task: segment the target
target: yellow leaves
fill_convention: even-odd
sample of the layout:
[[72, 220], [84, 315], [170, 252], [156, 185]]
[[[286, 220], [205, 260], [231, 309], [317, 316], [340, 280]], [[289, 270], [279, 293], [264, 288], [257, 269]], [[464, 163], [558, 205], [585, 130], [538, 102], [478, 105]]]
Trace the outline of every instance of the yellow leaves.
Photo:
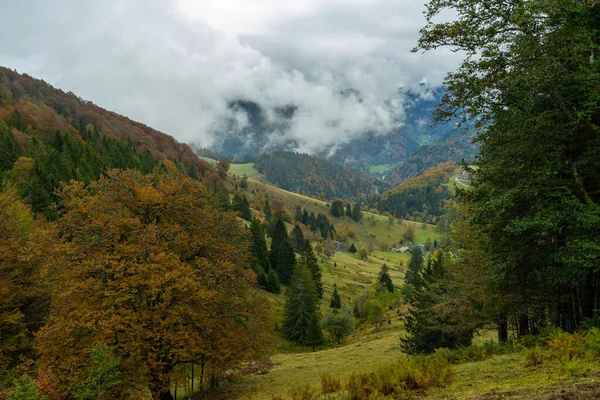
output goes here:
[[9, 186], [0, 193], [0, 235], [3, 240], [10, 237], [18, 240], [26, 237], [33, 225], [33, 216], [28, 206], [23, 203], [16, 190], [13, 186]]

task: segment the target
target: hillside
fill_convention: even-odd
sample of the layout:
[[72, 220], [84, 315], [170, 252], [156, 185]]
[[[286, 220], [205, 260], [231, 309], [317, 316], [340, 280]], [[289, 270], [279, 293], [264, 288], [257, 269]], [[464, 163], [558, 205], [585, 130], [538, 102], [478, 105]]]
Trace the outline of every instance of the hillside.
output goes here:
[[24, 74], [20, 74], [5, 67], [0, 67], [0, 118], [8, 122], [15, 111], [19, 112], [24, 123], [24, 128], [36, 133], [42, 140], [51, 140], [56, 131], [69, 132], [76, 135], [95, 126], [100, 134], [108, 136], [130, 144], [139, 152], [149, 151], [154, 160], [169, 160], [180, 163], [188, 168], [193, 164], [200, 176], [209, 175], [215, 172], [214, 168], [197, 157], [188, 145], [180, 143], [172, 137], [128, 118], [102, 108], [71, 93], [67, 93], [53, 87], [47, 83]]
[[284, 189], [316, 197], [323, 196], [327, 199], [343, 198], [349, 200], [364, 201], [388, 188], [388, 184], [363, 172], [329, 161], [307, 155], [281, 151], [265, 154], [254, 160], [254, 167], [275, 185]]
[[472, 162], [477, 154], [479, 146], [472, 142], [475, 136], [474, 132], [465, 133], [460, 130], [455, 130], [449, 137], [440, 139], [436, 142], [428, 144], [418, 148], [403, 161], [393, 168], [380, 174], [385, 176], [385, 180], [393, 184], [397, 185], [403, 182], [407, 179], [423, 174], [426, 170], [441, 163], [450, 162], [460, 163], [463, 159], [468, 163]]
[[421, 175], [408, 179], [401, 184], [385, 192], [372, 202], [373, 206], [382, 213], [387, 212], [397, 217], [435, 223], [441, 215], [445, 212], [444, 205], [444, 201], [450, 199], [453, 193], [448, 186], [448, 184], [457, 167], [455, 162], [447, 162], [428, 169]]

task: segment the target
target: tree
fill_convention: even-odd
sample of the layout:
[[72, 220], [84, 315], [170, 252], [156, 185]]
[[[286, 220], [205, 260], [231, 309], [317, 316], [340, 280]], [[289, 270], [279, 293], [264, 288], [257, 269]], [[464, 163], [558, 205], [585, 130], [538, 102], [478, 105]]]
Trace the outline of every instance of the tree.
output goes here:
[[113, 391], [121, 385], [120, 358], [114, 355], [113, 350], [105, 345], [98, 345], [92, 349], [90, 356], [90, 362], [86, 369], [86, 378], [79, 386], [75, 398], [83, 400], [96, 400], [113, 399], [118, 397], [120, 393]]
[[334, 308], [334, 313], [342, 307], [341, 298], [337, 290], [337, 288], [334, 283], [334, 289], [331, 300], [330, 304], [330, 308]]
[[343, 201], [338, 199], [332, 202], [330, 210], [333, 217], [343, 217], [345, 212], [344, 208], [344, 204]]
[[357, 249], [354, 243], [352, 243], [348, 250], [348, 252], [353, 253], [353, 254], [357, 252]]
[[278, 252], [280, 246], [282, 242], [289, 239], [287, 231], [285, 224], [280, 216], [276, 216], [271, 234], [271, 239], [270, 260], [272, 268], [277, 268]]
[[415, 286], [415, 292], [410, 302], [409, 313], [405, 318], [406, 337], [402, 339], [402, 345], [406, 352], [410, 354], [425, 352], [429, 353], [440, 347], [455, 348], [459, 346], [467, 346], [471, 344], [474, 331], [471, 325], [466, 325], [447, 308], [440, 306], [444, 299], [452, 295], [447, 282], [447, 267], [448, 259], [444, 257], [442, 252], [438, 251], [437, 255], [428, 257], [427, 262]]
[[305, 345], [312, 347], [314, 353], [316, 346], [323, 344], [324, 342], [322, 330], [318, 320], [316, 312], [312, 314], [310, 319], [308, 333], [308, 337], [306, 341]]
[[294, 248], [297, 252], [302, 252], [304, 249], [305, 245], [305, 241], [304, 234], [302, 230], [299, 225], [295, 225], [293, 230], [292, 231], [292, 238], [291, 238]]
[[302, 222], [302, 215], [303, 217], [302, 209], [300, 206], [296, 206], [295, 212], [295, 216], [294, 218], [298, 223]]
[[369, 253], [366, 248], [361, 248], [361, 249], [357, 251], [356, 255], [357, 255], [359, 259], [363, 260], [363, 261], [368, 259]]
[[317, 258], [314, 252], [310, 241], [305, 240], [304, 245], [304, 249], [301, 256], [301, 262], [308, 268], [312, 275], [318, 295], [321, 299], [323, 297], [323, 293], [322, 274]]
[[265, 221], [270, 224], [271, 222], [272, 217], [272, 213], [270, 203], [268, 199], [265, 199], [263, 210], [263, 211], [265, 215]]
[[416, 245], [411, 248], [411, 260], [406, 273], [405, 278], [405, 284], [415, 285], [417, 281], [419, 273], [420, 273], [423, 261], [423, 254], [420, 246]]
[[338, 344], [340, 344], [341, 338], [348, 336], [355, 328], [355, 323], [354, 319], [351, 315], [344, 311], [345, 312], [334, 313], [330, 313], [326, 316], [322, 322], [322, 328], [330, 334], [336, 338]]
[[404, 236], [406, 239], [412, 242], [414, 242], [415, 238], [415, 227], [413, 223], [407, 223], [407, 225]]
[[352, 207], [350, 203], [348, 203], [346, 207], [346, 216], [351, 217], [353, 216], [353, 212]]
[[362, 213], [360, 205], [358, 204], [359, 203], [355, 204], [353, 209], [352, 210], [352, 219], [357, 222], [360, 222], [362, 219]]
[[217, 163], [217, 167], [225, 172], [228, 172], [230, 168], [230, 164], [227, 160], [223, 159], [220, 159]]
[[75, 384], [84, 381], [88, 354], [97, 343], [104, 343], [121, 357], [122, 389], [150, 390], [154, 399], [170, 399], [171, 378], [177, 364], [202, 358], [217, 371], [258, 356], [265, 348], [266, 332], [266, 301], [256, 289], [255, 275], [250, 268], [250, 237], [233, 214], [220, 212], [214, 208], [213, 197], [199, 182], [183, 176], [176, 171], [157, 170], [148, 176], [134, 171], [110, 171], [91, 187], [75, 181], [59, 192], [65, 214], [48, 230], [44, 247], [47, 251], [43, 272], [50, 287], [51, 307], [47, 323], [36, 337], [40, 357], [39, 368], [48, 368], [55, 372], [62, 397], [68, 396]]
[[[477, 139], [481, 145], [474, 182], [466, 195], [471, 211], [470, 223], [478, 227], [487, 239], [485, 245], [489, 258], [488, 265], [493, 285], [529, 304], [512, 311], [523, 331], [531, 332], [539, 323], [529, 323], [527, 314], [552, 316], [551, 323], [569, 331], [574, 330], [582, 319], [593, 316], [600, 285], [596, 267], [600, 261], [600, 182], [597, 178], [600, 174], [600, 134], [600, 68], [597, 52], [600, 41], [598, 18], [600, 9], [597, 1], [576, 0], [568, 3], [546, 0], [529, 2], [434, 0], [427, 6], [427, 24], [420, 33], [419, 48], [425, 50], [448, 46], [466, 53], [460, 70], [447, 76], [448, 89], [436, 118], [451, 120], [459, 109], [464, 111], [463, 120], [474, 119], [481, 128]], [[453, 22], [435, 23], [436, 16], [449, 13], [455, 16]]]
[[268, 274], [267, 273], [265, 287], [267, 291], [273, 293], [278, 294], [281, 292], [280, 281], [278, 276], [275, 270], [271, 269]]
[[393, 283], [389, 274], [388, 266], [384, 263], [381, 269], [379, 276], [378, 283], [379, 281], [379, 286], [378, 291], [380, 290], [384, 290], [389, 292], [392, 293], [395, 291]]
[[277, 261], [274, 268], [277, 273], [282, 284], [287, 285], [290, 281], [296, 266], [296, 258], [294, 250], [289, 239], [285, 239], [279, 246], [277, 253]]
[[271, 269], [264, 229], [262, 225], [258, 219], [253, 219], [250, 226], [250, 230], [252, 237], [252, 246], [251, 250], [252, 258], [252, 266], [256, 273], [259, 267], [267, 274]]
[[4, 171], [8, 171], [12, 169], [14, 164], [20, 156], [21, 150], [19, 144], [10, 130], [5, 124], [4, 121], [0, 120], [0, 173]]
[[21, 112], [17, 109], [15, 109], [11, 115], [8, 121], [9, 125], [13, 127], [22, 132], [26, 132], [27, 126], [22, 116]]
[[289, 340], [301, 345], [312, 345], [312, 341], [315, 336], [311, 332], [311, 325], [318, 312], [317, 306], [318, 302], [318, 294], [311, 273], [303, 264], [299, 264], [290, 280], [290, 284], [286, 293], [286, 301], [284, 309], [283, 332], [284, 336]]
[[252, 218], [249, 201], [245, 195], [240, 195], [236, 193], [233, 198], [232, 205], [233, 210], [239, 212], [241, 218], [251, 222]]

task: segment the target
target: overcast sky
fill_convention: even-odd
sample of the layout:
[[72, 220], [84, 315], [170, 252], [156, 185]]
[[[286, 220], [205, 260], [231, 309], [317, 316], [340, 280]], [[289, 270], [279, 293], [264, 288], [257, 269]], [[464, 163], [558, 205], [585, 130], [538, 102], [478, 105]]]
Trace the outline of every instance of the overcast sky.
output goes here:
[[[424, 23], [423, 13], [425, 1], [416, 0], [55, 0], [5, 0], [0, 18], [0, 64], [45, 80], [57, 87], [170, 134], [182, 141], [210, 145], [223, 117], [229, 115], [225, 102], [237, 98], [251, 99], [269, 107], [286, 104], [297, 104], [303, 111], [296, 116], [290, 136], [304, 140], [308, 147], [331, 143], [355, 136], [368, 129], [387, 129], [402, 119], [402, 102], [392, 105], [385, 101], [402, 85], [412, 85], [424, 80], [434, 85], [440, 84], [448, 71], [456, 68], [461, 56], [444, 50], [423, 55], [410, 52]], [[339, 91], [348, 88], [359, 89], [363, 100], [340, 98]], [[331, 119], [342, 123], [330, 124]]]

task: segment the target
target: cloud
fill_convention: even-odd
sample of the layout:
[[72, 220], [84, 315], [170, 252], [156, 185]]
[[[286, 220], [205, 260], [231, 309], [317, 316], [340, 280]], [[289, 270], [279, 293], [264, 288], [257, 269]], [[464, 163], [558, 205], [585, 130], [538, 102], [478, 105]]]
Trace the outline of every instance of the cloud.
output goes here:
[[[290, 2], [275, 0], [178, 0], [97, 0], [93, 2], [70, 0], [21, 0], [4, 9], [0, 35], [6, 39], [0, 42], [0, 64], [43, 79], [58, 87], [168, 133], [185, 142], [195, 141], [206, 147], [217, 141], [225, 120], [235, 118], [238, 129], [248, 123], [244, 116], [226, 107], [233, 98], [251, 100], [263, 105], [268, 119], [277, 122], [274, 108], [292, 104], [300, 107], [287, 129], [277, 134], [277, 139], [294, 140], [301, 150], [312, 152], [323, 146], [334, 146], [367, 131], [386, 130], [401, 123], [403, 118], [402, 101], [388, 101], [400, 85], [412, 85], [425, 78], [434, 84], [439, 84], [446, 72], [457, 65], [457, 55], [442, 52], [424, 56], [410, 53], [423, 23], [421, 13], [423, 2], [407, 0], [297, 0]], [[357, 89], [361, 96], [341, 96], [339, 92], [349, 88]]]

